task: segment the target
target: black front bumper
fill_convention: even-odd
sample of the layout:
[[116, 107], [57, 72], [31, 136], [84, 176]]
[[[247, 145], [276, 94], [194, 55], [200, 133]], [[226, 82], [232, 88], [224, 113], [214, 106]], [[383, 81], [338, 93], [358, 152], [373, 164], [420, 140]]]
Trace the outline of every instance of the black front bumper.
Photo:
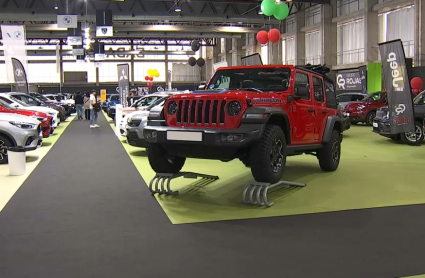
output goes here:
[[[150, 143], [185, 145], [185, 144], [192, 145], [201, 145], [211, 147], [217, 146], [232, 147], [236, 147], [240, 148], [248, 146], [252, 142], [261, 139], [265, 124], [255, 124], [242, 124], [238, 129], [212, 129], [190, 128], [173, 127], [163, 126], [148, 126], [144, 128], [144, 138]], [[169, 132], [177, 132], [188, 133], [185, 137], [190, 138], [191, 134], [189, 133], [194, 133], [194, 137], [198, 137], [201, 133], [201, 138], [197, 140], [171, 139], [167, 137]], [[231, 137], [241, 137], [241, 139], [233, 142], [226, 140], [226, 139]], [[157, 136], [154, 136], [155, 132]]]
[[382, 136], [390, 138], [396, 136], [396, 135], [390, 133], [390, 124], [389, 120], [379, 119], [380, 118], [375, 118], [373, 122], [373, 132], [374, 132]]

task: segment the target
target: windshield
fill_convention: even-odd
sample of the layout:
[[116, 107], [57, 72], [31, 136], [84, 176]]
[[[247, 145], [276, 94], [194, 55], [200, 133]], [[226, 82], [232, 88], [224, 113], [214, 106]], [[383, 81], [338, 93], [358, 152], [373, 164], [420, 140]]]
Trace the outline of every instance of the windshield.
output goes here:
[[208, 89], [211, 90], [231, 89], [233, 90], [254, 88], [263, 91], [286, 91], [289, 87], [291, 71], [289, 68], [245, 68], [243, 69], [235, 69], [221, 70], [217, 71], [209, 84]]
[[114, 95], [110, 97], [110, 101], [119, 101], [120, 100], [119, 95]]
[[30, 106], [26, 103], [12, 96], [9, 98], [15, 102], [25, 107], [26, 107]]
[[416, 104], [425, 104], [425, 91], [423, 91], [415, 97], [413, 101], [415, 105]]
[[155, 101], [148, 106], [147, 109], [149, 112], [153, 107], [158, 106], [163, 106], [166, 100], [172, 96], [168, 96], [166, 97], [160, 98]]
[[382, 98], [385, 93], [381, 92], [377, 93], [373, 93], [371, 94], [367, 97], [362, 100], [362, 101], [367, 102], [376, 102], [380, 100], [381, 98], [382, 100]]
[[39, 94], [37, 94], [33, 95], [33, 96], [41, 101], [50, 101], [50, 99], [49, 99], [44, 96]]
[[11, 106], [11, 105], [4, 101], [0, 99], [0, 106], [1, 106], [6, 109], [9, 110], [16, 110], [17, 108]]

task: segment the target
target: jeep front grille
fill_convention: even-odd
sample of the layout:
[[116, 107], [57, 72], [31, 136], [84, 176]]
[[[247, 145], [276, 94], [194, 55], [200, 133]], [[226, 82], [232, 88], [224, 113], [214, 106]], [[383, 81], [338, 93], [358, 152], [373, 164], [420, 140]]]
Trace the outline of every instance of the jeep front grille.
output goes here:
[[225, 110], [226, 100], [178, 100], [177, 119], [177, 124], [183, 124], [203, 126], [224, 125], [225, 123]]

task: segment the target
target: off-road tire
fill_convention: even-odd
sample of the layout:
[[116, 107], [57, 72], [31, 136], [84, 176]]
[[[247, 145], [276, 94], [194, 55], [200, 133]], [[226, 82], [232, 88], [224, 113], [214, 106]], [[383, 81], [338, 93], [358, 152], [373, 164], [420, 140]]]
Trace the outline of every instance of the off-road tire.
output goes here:
[[409, 140], [405, 133], [401, 133], [400, 136], [402, 142], [409, 145], [416, 145], [421, 143], [424, 139], [424, 133], [423, 126], [420, 122], [416, 121], [415, 122], [415, 132], [418, 128], [421, 130], [420, 135], [421, 136], [417, 138], [417, 141], [415, 141]]
[[153, 170], [157, 173], [178, 173], [183, 167], [185, 163], [186, 157], [175, 157], [168, 154], [165, 148], [158, 144], [149, 144], [148, 157], [149, 162]]
[[1, 147], [10, 147], [14, 146], [10, 139], [2, 135], [0, 135], [0, 164], [6, 164], [8, 163], [7, 150], [1, 149]]
[[365, 124], [368, 126], [372, 126], [373, 125], [373, 121], [376, 116], [376, 111], [370, 111], [366, 116], [365, 120]]
[[[266, 126], [261, 140], [251, 148], [249, 156], [249, 162], [251, 166], [251, 171], [254, 178], [257, 182], [265, 182], [273, 184], [279, 181], [283, 175], [286, 163], [286, 144], [285, 135], [283, 131], [279, 126], [270, 124]], [[280, 154], [281, 158], [276, 159], [281, 162], [279, 167], [277, 162], [276, 166], [273, 170], [272, 163], [272, 150], [274, 143], [275, 145], [276, 139], [278, 144], [280, 143], [282, 147], [280, 151], [281, 155]]]
[[319, 161], [320, 168], [324, 171], [328, 172], [335, 171], [338, 167], [340, 161], [341, 151], [341, 140], [338, 131], [334, 130], [333, 131], [329, 142], [323, 144], [323, 148], [317, 151], [317, 157]]

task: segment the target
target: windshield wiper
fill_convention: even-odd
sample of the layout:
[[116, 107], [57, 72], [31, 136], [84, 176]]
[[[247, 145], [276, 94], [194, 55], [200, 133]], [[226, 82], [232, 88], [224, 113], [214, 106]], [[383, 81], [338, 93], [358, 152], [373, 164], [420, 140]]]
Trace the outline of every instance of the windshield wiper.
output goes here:
[[264, 92], [256, 88], [251, 87], [249, 88], [242, 88], [242, 90], [254, 91], [257, 92], [262, 93]]

